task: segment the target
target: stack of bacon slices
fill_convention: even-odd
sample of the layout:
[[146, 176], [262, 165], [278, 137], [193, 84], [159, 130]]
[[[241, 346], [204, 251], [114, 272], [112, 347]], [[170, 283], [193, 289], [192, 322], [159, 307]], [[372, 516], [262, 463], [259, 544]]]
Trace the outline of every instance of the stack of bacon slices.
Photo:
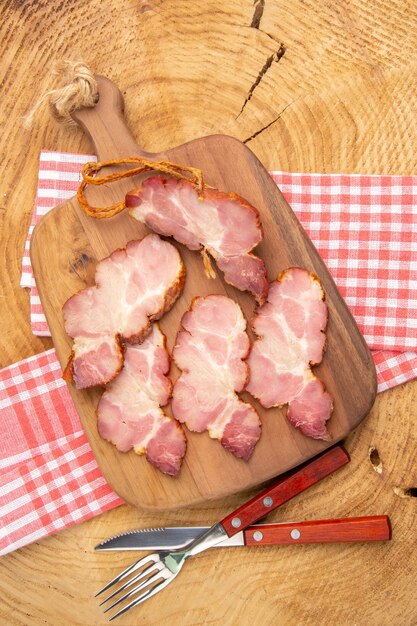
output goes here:
[[109, 384], [101, 399], [97, 410], [99, 433], [123, 452], [133, 448], [137, 454], [146, 454], [148, 460], [162, 471], [172, 475], [178, 474], [185, 451], [185, 435], [177, 422], [163, 413], [160, 407], [168, 403], [172, 386], [167, 376], [169, 361], [164, 336], [157, 325], [151, 323], [170, 309], [182, 291], [185, 274], [183, 263], [176, 248], [155, 234], [151, 234], [140, 241], [131, 241], [125, 249], [117, 250], [96, 265], [95, 286], [84, 289], [70, 298], [63, 307], [65, 329], [74, 340], [72, 352], [64, 376], [68, 381], [72, 376], [77, 389]]
[[[95, 286], [84, 289], [70, 298], [63, 307], [65, 330], [74, 339], [73, 348], [64, 376], [68, 381], [72, 378], [78, 389], [106, 386], [97, 409], [99, 434], [123, 452], [133, 449], [166, 474], [177, 476], [186, 450], [186, 439], [181, 422], [191, 431], [206, 431], [239, 459], [249, 460], [261, 433], [259, 417], [253, 406], [236, 395], [245, 389], [266, 408], [288, 405], [287, 418], [307, 436], [329, 440], [326, 424], [333, 407], [331, 398], [310, 368], [320, 362], [325, 348], [327, 313], [323, 290], [317, 277], [302, 268], [289, 268], [268, 286], [265, 263], [252, 252], [263, 236], [258, 211], [241, 197], [210, 188], [199, 192], [191, 182], [154, 176], [125, 196], [131, 215], [156, 232], [117, 250], [96, 265]], [[170, 236], [190, 249], [202, 251], [207, 271], [212, 272], [207, 253], [215, 260], [227, 283], [252, 294], [259, 305], [251, 324], [257, 337], [251, 348], [246, 329], [246, 321], [238, 304], [224, 295], [196, 297], [183, 317], [172, 356], [182, 373], [173, 387], [168, 375], [170, 364], [164, 335], [155, 321], [173, 306], [183, 288], [185, 272], [178, 250], [157, 235]], [[172, 397], [172, 418], [162, 411]]]

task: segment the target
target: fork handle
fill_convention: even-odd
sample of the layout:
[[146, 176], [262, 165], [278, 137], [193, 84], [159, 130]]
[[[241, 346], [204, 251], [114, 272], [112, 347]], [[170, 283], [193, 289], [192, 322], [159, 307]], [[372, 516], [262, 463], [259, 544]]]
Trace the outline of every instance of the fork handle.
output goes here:
[[245, 545], [273, 545], [296, 544], [330, 543], [353, 542], [382, 541], [391, 539], [391, 528], [388, 516], [380, 516], [357, 517], [329, 520], [320, 520], [289, 523], [252, 526], [244, 531], [244, 539]]
[[340, 445], [336, 445], [303, 465], [285, 474], [262, 492], [227, 516], [220, 523], [229, 537], [244, 529], [306, 489], [332, 473], [349, 462], [350, 458], [346, 450]]

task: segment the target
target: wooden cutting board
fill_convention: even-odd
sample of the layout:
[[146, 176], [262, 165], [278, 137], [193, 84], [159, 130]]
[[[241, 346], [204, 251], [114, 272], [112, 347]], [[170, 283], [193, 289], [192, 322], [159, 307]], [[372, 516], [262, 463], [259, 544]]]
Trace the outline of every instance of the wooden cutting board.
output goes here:
[[[325, 266], [294, 214], [264, 167], [246, 146], [232, 137], [217, 135], [200, 138], [159, 154], [146, 153], [139, 148], [124, 122], [122, 96], [112, 82], [99, 76], [100, 101], [95, 108], [78, 111], [73, 117], [90, 137], [99, 161], [137, 155], [201, 168], [206, 182], [222, 190], [237, 192], [260, 210], [265, 236], [256, 253], [265, 260], [270, 281], [288, 266], [302, 266], [318, 275], [324, 287], [329, 310], [326, 351], [323, 362], [315, 370], [334, 399], [334, 412], [327, 426], [335, 442], [343, 439], [369, 412], [376, 396], [376, 377], [372, 357], [358, 329]], [[133, 452], [121, 453], [97, 434], [95, 410], [102, 390], [78, 391], [70, 384], [70, 391], [99, 466], [113, 489], [127, 502], [144, 508], [165, 509], [194, 504], [245, 490], [264, 482], [313, 456], [332, 444], [307, 438], [289, 424], [282, 409], [264, 409], [245, 392], [241, 397], [254, 405], [262, 420], [262, 434], [249, 463], [236, 459], [206, 433], [197, 434], [186, 431], [188, 441], [187, 452], [178, 478], [165, 476]], [[150, 231], [125, 212], [112, 219], [97, 220], [86, 215], [73, 197], [48, 213], [36, 227], [32, 237], [31, 256], [35, 277], [56, 350], [62, 366], [66, 365], [73, 341], [65, 334], [61, 307], [72, 294], [92, 283], [97, 262], [131, 240], [141, 238]], [[193, 297], [213, 293], [224, 293], [238, 302], [248, 320], [253, 316], [254, 302], [250, 296], [224, 283], [221, 273], [212, 281], [205, 277], [201, 255], [176, 243], [185, 264], [187, 275], [184, 291], [172, 310], [159, 322], [167, 337], [168, 349], [172, 350], [182, 315], [189, 307]], [[97, 206], [106, 206], [122, 199], [127, 191], [138, 185], [140, 179], [130, 179], [87, 191], [90, 202]], [[173, 364], [171, 372], [174, 381], [178, 372]]]

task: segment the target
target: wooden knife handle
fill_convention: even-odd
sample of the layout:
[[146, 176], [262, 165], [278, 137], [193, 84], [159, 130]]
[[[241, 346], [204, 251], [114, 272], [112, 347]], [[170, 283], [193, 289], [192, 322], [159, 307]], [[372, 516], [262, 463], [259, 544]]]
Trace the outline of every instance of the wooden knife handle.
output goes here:
[[246, 545], [273, 545], [354, 542], [383, 541], [391, 539], [391, 526], [388, 516], [376, 516], [349, 518], [330, 520], [320, 520], [278, 524], [273, 524], [254, 526], [244, 530], [244, 540]]
[[332, 473], [349, 462], [350, 458], [346, 450], [340, 445], [336, 445], [303, 465], [285, 474], [258, 495], [223, 519], [221, 523], [229, 537], [244, 529], [306, 489]]

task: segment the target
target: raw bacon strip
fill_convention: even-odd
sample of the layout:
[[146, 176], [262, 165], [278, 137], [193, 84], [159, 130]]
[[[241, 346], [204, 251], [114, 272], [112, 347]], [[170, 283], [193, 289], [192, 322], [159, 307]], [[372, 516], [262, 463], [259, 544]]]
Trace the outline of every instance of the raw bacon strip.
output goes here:
[[327, 306], [324, 301], [324, 293], [320, 282], [317, 277], [303, 269], [291, 268], [281, 274], [277, 280], [270, 284], [267, 302], [258, 309], [253, 321], [253, 330], [259, 338], [254, 342], [248, 361], [251, 373], [247, 389], [266, 408], [288, 404], [287, 417], [294, 426], [299, 427], [304, 434], [316, 438], [329, 440], [330, 436], [326, 429], [326, 422], [330, 417], [333, 406], [331, 397], [324, 389], [323, 385], [311, 371], [310, 366], [321, 362], [326, 340], [324, 332], [327, 322]]
[[146, 458], [156, 467], [166, 474], [176, 476], [179, 472], [182, 459], [185, 453], [186, 441], [183, 430], [179, 423], [165, 414], [160, 407], [168, 403], [173, 386], [167, 375], [170, 365], [165, 343], [165, 338], [158, 325], [154, 324], [150, 335], [140, 344], [128, 345], [125, 352], [123, 369], [117, 378], [108, 385], [100, 400], [97, 411], [98, 417], [98, 429], [101, 436], [116, 445], [118, 450], [126, 452], [133, 448], [138, 455], [146, 454]]
[[268, 288], [266, 269], [263, 261], [251, 253], [254, 247], [262, 241], [263, 234], [258, 211], [245, 200], [234, 193], [226, 193], [206, 186], [199, 196], [196, 186], [185, 180], [166, 179], [160, 176], [154, 176], [145, 180], [141, 187], [128, 193], [126, 197], [126, 206], [130, 208], [130, 214], [156, 232], [165, 236], [171, 236], [192, 250], [204, 249], [215, 259], [227, 282], [243, 291], [249, 291], [260, 304], [265, 300]]
[[150, 330], [151, 321], [160, 318], [165, 311], [169, 310], [182, 290], [185, 272], [178, 250], [171, 244], [162, 240], [154, 233], [139, 241], [131, 241], [125, 249], [118, 249], [107, 258], [99, 262], [96, 268], [95, 285], [84, 289], [70, 298], [63, 307], [63, 312], [66, 332], [74, 339], [73, 350], [64, 374], [65, 380], [70, 380], [72, 375], [77, 389], [106, 384], [117, 375], [123, 364], [123, 346], [125, 341], [134, 343], [142, 340]]
[[260, 435], [260, 424], [258, 415], [251, 405], [240, 400], [236, 393], [243, 390], [248, 378], [248, 367], [244, 361], [249, 349], [249, 340], [245, 331], [246, 323], [239, 306], [233, 300], [221, 295], [212, 295], [194, 299], [191, 309], [182, 318], [183, 330], [178, 333], [173, 355], [175, 362], [183, 372], [174, 386], [172, 405], [172, 410], [175, 417], [193, 431], [201, 432], [207, 429], [211, 438], [219, 439], [224, 447], [240, 458], [248, 460]]

